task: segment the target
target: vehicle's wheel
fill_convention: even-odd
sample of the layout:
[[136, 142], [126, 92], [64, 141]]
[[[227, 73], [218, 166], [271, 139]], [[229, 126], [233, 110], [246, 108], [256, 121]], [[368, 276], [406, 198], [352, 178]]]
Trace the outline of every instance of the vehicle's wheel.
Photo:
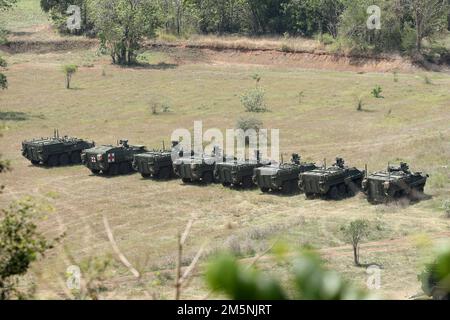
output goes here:
[[90, 170], [94, 175], [98, 175], [100, 172], [100, 170], [94, 169], [90, 169]]
[[119, 166], [119, 172], [121, 175], [125, 175], [131, 172], [131, 168], [130, 163], [126, 162], [122, 162]]
[[158, 178], [162, 180], [169, 180], [171, 176], [171, 170], [170, 172], [169, 168], [165, 167], [163, 169], [162, 167], [158, 175]]
[[287, 195], [292, 194], [292, 185], [291, 181], [286, 181], [284, 182], [283, 182], [282, 186], [282, 190], [283, 194]]
[[330, 199], [335, 200], [339, 200], [339, 192], [337, 187], [335, 186], [333, 186], [329, 191], [329, 193], [328, 194]]
[[81, 154], [78, 152], [73, 152], [70, 157], [71, 163], [74, 164], [80, 164], [81, 162]]
[[213, 183], [213, 176], [212, 172], [208, 171], [206, 171], [205, 173], [204, 171], [202, 178], [202, 182], [205, 184], [209, 184]]
[[266, 187], [262, 187], [260, 188], [261, 192], [266, 193], [268, 193], [270, 189]]
[[32, 165], [39, 165], [40, 161], [35, 160], [31, 160]]
[[291, 189], [293, 193], [298, 193], [300, 192], [298, 180], [292, 180], [291, 183]]
[[185, 183], [190, 183], [193, 181], [191, 179], [187, 178], [182, 178], [182, 182]]
[[352, 197], [356, 195], [357, 189], [355, 187], [351, 185], [347, 185], [346, 188], [346, 193], [348, 197]]
[[49, 157], [47, 162], [49, 167], [54, 167], [59, 165], [59, 159], [57, 155], [53, 155]]
[[107, 174], [112, 175], [110, 176], [115, 176], [119, 174], [119, 166], [116, 164], [110, 164], [109, 169]]
[[141, 173], [141, 176], [145, 179], [147, 179], [151, 177], [151, 174], [143, 173]]
[[231, 185], [231, 183], [227, 182], [223, 182], [222, 185], [224, 187], [230, 187]]
[[310, 200], [313, 199], [314, 199], [314, 194], [310, 193], [305, 193], [306, 199]]
[[345, 198], [347, 196], [347, 192], [345, 184], [340, 184], [338, 187], [338, 193], [340, 198]]
[[64, 153], [59, 156], [59, 164], [62, 166], [66, 166], [70, 163], [70, 159], [68, 154]]
[[242, 184], [243, 188], [248, 189], [252, 188], [253, 184], [253, 181], [251, 176], [244, 176], [242, 179]]

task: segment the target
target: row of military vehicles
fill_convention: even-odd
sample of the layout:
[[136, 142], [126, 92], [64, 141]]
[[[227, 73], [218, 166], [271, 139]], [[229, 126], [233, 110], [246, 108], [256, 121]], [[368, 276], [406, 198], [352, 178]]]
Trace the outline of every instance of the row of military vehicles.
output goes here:
[[261, 159], [258, 151], [254, 160], [241, 160], [224, 156], [216, 147], [210, 155], [197, 155], [192, 152], [185, 154], [178, 143], [173, 142], [171, 150], [148, 150], [143, 145], [129, 145], [127, 140], [121, 140], [115, 145], [106, 145], [96, 146], [94, 142], [66, 136], [62, 137], [55, 131], [53, 137], [29, 140], [22, 142], [22, 153], [33, 165], [62, 166], [73, 164], [84, 164], [95, 175], [121, 175], [138, 172], [145, 178], [164, 180], [179, 178], [185, 183], [201, 183], [205, 184], [220, 183], [225, 187], [248, 188], [259, 187], [262, 192], [280, 192], [286, 194], [304, 193], [307, 198], [325, 198], [337, 200], [353, 196], [362, 190], [370, 203], [385, 203], [396, 199], [409, 198], [416, 201], [423, 194], [428, 175], [418, 172], [412, 172], [406, 163], [402, 163], [398, 166], [388, 166], [387, 170], [369, 174], [367, 168], [363, 170], [347, 166], [342, 158], [337, 158], [334, 164], [327, 166], [325, 161], [321, 167], [313, 163], [302, 162], [299, 154], [293, 154], [290, 162], [281, 164], [268, 160]]

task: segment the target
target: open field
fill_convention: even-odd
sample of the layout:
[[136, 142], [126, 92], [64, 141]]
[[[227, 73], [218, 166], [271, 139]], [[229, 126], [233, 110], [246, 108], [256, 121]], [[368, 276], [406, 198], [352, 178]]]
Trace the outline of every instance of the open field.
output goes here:
[[[148, 64], [141, 67], [123, 68], [112, 66], [107, 56], [98, 55], [95, 48], [80, 48], [45, 52], [4, 53], [10, 67], [6, 71], [10, 88], [0, 93], [0, 121], [8, 127], [0, 141], [2, 156], [12, 161], [13, 171], [0, 177], [6, 189], [0, 196], [0, 208], [6, 207], [11, 201], [28, 195], [55, 208], [39, 225], [49, 238], [66, 232], [64, 242], [32, 266], [31, 276], [36, 285], [36, 298], [64, 298], [70, 296], [65, 287], [65, 272], [69, 265], [82, 263], [91, 257], [113, 256], [116, 261], [107, 279], [107, 289], [102, 298], [172, 298], [177, 234], [192, 217], [196, 218], [187, 246], [185, 265], [205, 242], [209, 253], [230, 248], [246, 261], [264, 251], [277, 239], [287, 242], [294, 251], [305, 245], [312, 245], [322, 254], [329, 268], [335, 269], [359, 286], [365, 286], [365, 269], [353, 267], [351, 248], [343, 242], [340, 227], [356, 218], [369, 218], [375, 230], [361, 251], [362, 262], [383, 264], [382, 289], [377, 293], [380, 297], [405, 299], [421, 291], [416, 275], [431, 255], [432, 245], [448, 238], [450, 234], [450, 220], [445, 218], [441, 206], [450, 196], [450, 74], [426, 72], [414, 69], [398, 73], [397, 83], [392, 73], [362, 72], [357, 66], [344, 71], [336, 71], [301, 68], [294, 62], [285, 64], [255, 63], [244, 54], [235, 52], [229, 60], [226, 55], [199, 50], [158, 48], [144, 53]], [[158, 147], [163, 139], [168, 143], [172, 131], [178, 128], [192, 129], [195, 120], [202, 120], [205, 128], [234, 129], [237, 118], [247, 115], [240, 103], [240, 94], [254, 87], [253, 73], [261, 75], [270, 112], [256, 115], [268, 129], [280, 129], [282, 151], [286, 157], [293, 152], [298, 152], [306, 159], [321, 163], [323, 158], [332, 159], [337, 155], [344, 157], [348, 164], [362, 167], [367, 163], [371, 171], [384, 169], [388, 162], [408, 161], [413, 170], [428, 172], [431, 176], [425, 191], [431, 198], [410, 206], [371, 206], [360, 196], [339, 202], [307, 200], [301, 195], [289, 197], [261, 194], [258, 190], [246, 191], [229, 190], [217, 185], [208, 187], [182, 185], [180, 181], [158, 182], [143, 180], [137, 175], [113, 178], [95, 177], [84, 167], [46, 169], [32, 166], [20, 155], [21, 141], [28, 138], [51, 135], [55, 127], [62, 133], [91, 139], [100, 144], [110, 144], [121, 138], [128, 138], [130, 143]], [[31, 34], [14, 34], [15, 39], [39, 39], [53, 32], [37, 12], [33, 17], [7, 26], [11, 31], [36, 30]], [[108, 219], [119, 247], [143, 276], [137, 281], [115, 257], [103, 224], [104, 215]], [[183, 293], [183, 298], [203, 298], [207, 293], [199, 266], [193, 283]], [[81, 66], [73, 81], [73, 90], [66, 90], [61, 67], [65, 63], [75, 63]], [[290, 268], [265, 258], [257, 265], [286, 279]], [[170, 104], [171, 112], [152, 115], [150, 107], [154, 101]], [[376, 99], [369, 94], [377, 84], [383, 88], [383, 99]], [[356, 111], [359, 96], [363, 102], [363, 112]]]

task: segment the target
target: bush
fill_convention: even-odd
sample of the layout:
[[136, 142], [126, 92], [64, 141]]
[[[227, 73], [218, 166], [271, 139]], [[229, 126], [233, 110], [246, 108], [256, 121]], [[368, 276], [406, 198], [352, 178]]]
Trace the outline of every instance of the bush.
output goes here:
[[[235, 300], [283, 300], [290, 299], [321, 300], [333, 300], [364, 299], [368, 297], [365, 292], [353, 287], [341, 277], [338, 273], [326, 269], [317, 254], [310, 252], [306, 252], [289, 262], [293, 264], [292, 273], [291, 288], [288, 289], [283, 286], [283, 282], [273, 276], [263, 273], [257, 269], [239, 264], [236, 259], [229, 255], [221, 256], [210, 263], [207, 268], [206, 275], [206, 280], [210, 288], [215, 292], [222, 293]], [[279, 259], [287, 259], [280, 255]]]
[[0, 89], [6, 89], [8, 88], [8, 84], [6, 76], [4, 74], [0, 73]]
[[[2, 73], [0, 73], [0, 89], [5, 90], [3, 89], [7, 89], [8, 85], [8, 84], [6, 76]], [[1, 56], [0, 59], [0, 67], [7, 67], [7, 63]]]
[[269, 111], [268, 110], [265, 101], [265, 91], [261, 88], [257, 88], [253, 89], [245, 93], [241, 96], [241, 102], [247, 112], [256, 112], [256, 113]]
[[383, 90], [382, 89], [378, 84], [372, 91], [371, 94], [376, 98], [383, 98], [383, 96], [381, 94]]
[[236, 128], [238, 129], [242, 129], [244, 132], [248, 130], [253, 129], [257, 132], [261, 129], [263, 125], [262, 121], [253, 117], [243, 117], [239, 119], [238, 119], [236, 123]]
[[77, 72], [78, 68], [78, 66], [74, 64], [69, 64], [62, 66], [62, 72], [65, 74], [66, 78], [66, 88], [69, 89], [70, 89], [70, 83], [73, 75]]
[[357, 111], [363, 111], [363, 102], [362, 97], [358, 97], [357, 107]]
[[332, 35], [328, 34], [329, 33], [325, 33], [323, 34], [319, 34], [315, 36], [316, 40], [320, 42], [321, 44], [326, 45], [331, 45], [335, 43], [335, 40]]
[[39, 213], [38, 208], [29, 200], [23, 201], [14, 203], [7, 209], [2, 210], [0, 224], [0, 300], [7, 300], [16, 297], [20, 297], [21, 293], [17, 290], [18, 278], [16, 277], [26, 274], [31, 263], [44, 253], [48, 249], [52, 247], [38, 231], [34, 219]]
[[405, 51], [409, 53], [413, 52], [415, 50], [416, 46], [416, 32], [412, 27], [408, 26], [406, 26], [403, 31], [402, 33], [401, 48]]

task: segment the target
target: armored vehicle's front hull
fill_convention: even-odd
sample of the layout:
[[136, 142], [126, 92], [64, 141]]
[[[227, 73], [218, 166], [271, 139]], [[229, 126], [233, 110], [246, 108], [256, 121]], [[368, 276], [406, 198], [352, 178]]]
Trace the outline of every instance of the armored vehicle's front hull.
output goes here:
[[398, 179], [386, 177], [381, 177], [378, 175], [371, 175], [363, 182], [363, 190], [365, 191], [368, 201], [373, 204], [380, 204], [404, 198], [407, 198], [411, 200], [418, 200], [423, 193], [427, 181], [427, 177], [419, 175], [413, 175]]
[[222, 183], [223, 186], [241, 186], [244, 188], [250, 188], [255, 185], [253, 181], [253, 175], [254, 169], [261, 167], [263, 165], [256, 163], [245, 163], [228, 162], [224, 163], [217, 163], [214, 174], [217, 182]]
[[152, 177], [158, 179], [165, 180], [170, 179], [173, 175], [173, 165], [172, 158], [170, 153], [156, 152], [151, 152], [143, 154], [135, 155], [133, 162], [133, 169], [141, 174], [143, 178], [148, 178]]
[[312, 170], [316, 168], [314, 164], [304, 164], [300, 165], [290, 164], [279, 166], [267, 166], [255, 169], [253, 179], [256, 185], [260, 188], [262, 192], [277, 191], [281, 191], [286, 194], [291, 194], [299, 191], [298, 184], [300, 173]]
[[184, 183], [195, 182], [201, 182], [207, 184], [214, 183], [214, 175], [215, 163], [211, 161], [206, 162], [205, 160], [199, 159], [180, 159], [175, 161], [173, 165], [174, 172]]
[[307, 198], [320, 197], [324, 197], [336, 200], [348, 197], [354, 196], [361, 188], [364, 172], [354, 168], [347, 169], [334, 168], [330, 169], [319, 169], [303, 173], [299, 177], [299, 189], [304, 192]]
[[66, 137], [62, 138], [56, 137], [22, 142], [22, 155], [30, 161], [34, 165], [42, 164], [48, 166], [64, 166], [74, 164], [81, 164], [81, 152], [85, 149], [92, 148], [95, 143], [90, 143], [80, 139]]
[[106, 175], [125, 175], [133, 172], [132, 163], [135, 155], [146, 152], [145, 147], [141, 146], [124, 146], [120, 145], [116, 147], [112, 146], [101, 146], [85, 150], [82, 155], [82, 163], [94, 174], [102, 173]]

